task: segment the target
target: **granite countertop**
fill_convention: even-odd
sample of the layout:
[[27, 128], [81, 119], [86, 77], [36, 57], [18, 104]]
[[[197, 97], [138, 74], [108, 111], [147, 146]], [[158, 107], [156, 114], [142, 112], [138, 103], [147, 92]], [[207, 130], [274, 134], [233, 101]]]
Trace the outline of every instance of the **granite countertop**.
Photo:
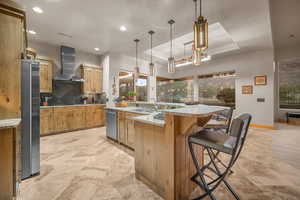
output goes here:
[[0, 129], [4, 129], [13, 128], [17, 127], [21, 122], [21, 118], [13, 118], [15, 119], [10, 119], [0, 120]]
[[165, 121], [163, 120], [155, 119], [154, 116], [159, 113], [152, 113], [148, 115], [139, 116], [135, 117], [132, 117], [133, 120], [149, 124], [157, 126], [164, 127], [165, 123]]
[[75, 104], [73, 105], [60, 105], [46, 106], [40, 106], [40, 108], [45, 108], [60, 107], [67, 107], [82, 106], [106, 106], [106, 104]]
[[197, 105], [187, 106], [183, 108], [174, 109], [162, 110], [162, 112], [169, 114], [177, 115], [182, 116], [204, 116], [213, 114], [224, 110], [229, 109], [229, 107], [215, 106], [211, 106], [201, 104]]

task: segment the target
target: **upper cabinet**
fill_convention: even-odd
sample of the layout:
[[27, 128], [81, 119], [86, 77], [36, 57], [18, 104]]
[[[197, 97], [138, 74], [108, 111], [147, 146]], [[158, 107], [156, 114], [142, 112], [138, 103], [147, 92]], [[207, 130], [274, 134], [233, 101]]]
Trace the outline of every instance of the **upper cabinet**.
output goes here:
[[93, 67], [82, 66], [82, 76], [84, 80], [83, 87], [83, 93], [86, 94], [95, 94], [102, 93], [102, 77], [103, 77], [102, 73], [102, 69]]
[[38, 57], [37, 60], [39, 63], [40, 61], [40, 92], [43, 93], [52, 93], [52, 88], [53, 70], [53, 61], [47, 58]]
[[0, 119], [13, 118], [19, 118], [21, 115], [20, 109], [21, 107], [21, 54], [24, 53], [25, 55], [26, 41], [26, 35], [24, 30], [26, 30], [25, 23], [25, 15], [24, 11], [20, 10], [15, 6], [13, 1], [0, 1]]

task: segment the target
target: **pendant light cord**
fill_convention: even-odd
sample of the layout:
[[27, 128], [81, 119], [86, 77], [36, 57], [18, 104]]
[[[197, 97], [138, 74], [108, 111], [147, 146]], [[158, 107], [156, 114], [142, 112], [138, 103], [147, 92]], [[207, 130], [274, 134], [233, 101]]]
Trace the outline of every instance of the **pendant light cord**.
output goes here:
[[200, 7], [199, 8], [200, 16], [202, 16], [202, 0], [200, 0]]
[[136, 68], [138, 65], [138, 41], [136, 41]]
[[172, 57], [172, 50], [173, 46], [172, 41], [173, 40], [172, 37], [172, 24], [170, 24], [170, 40], [171, 38], [170, 45], [171, 48], [170, 53], [170, 57]]
[[199, 0], [194, 0], [195, 4], [195, 21], [197, 21], [197, 16], [198, 18], [197, 13], [197, 1]]
[[150, 44], [151, 48], [151, 64], [152, 62], [152, 33], [151, 36], [151, 46]]

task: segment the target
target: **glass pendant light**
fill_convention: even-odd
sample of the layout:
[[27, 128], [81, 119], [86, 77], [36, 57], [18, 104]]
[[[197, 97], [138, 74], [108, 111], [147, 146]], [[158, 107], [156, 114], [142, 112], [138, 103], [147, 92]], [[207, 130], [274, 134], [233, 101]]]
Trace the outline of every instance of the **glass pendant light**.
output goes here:
[[175, 21], [171, 19], [171, 20], [168, 21], [168, 22], [170, 25], [170, 57], [168, 59], [168, 73], [175, 73], [175, 58], [174, 60], [172, 49], [173, 51], [172, 41], [173, 43], [173, 38], [172, 31], [173, 25], [175, 22]]
[[195, 49], [195, 45], [193, 45], [193, 54], [192, 56], [193, 64], [197, 66], [201, 65], [202, 61], [202, 52], [201, 50], [197, 50]]
[[199, 51], [203, 51], [207, 49], [208, 47], [208, 24], [207, 19], [205, 19], [202, 15], [202, 0], [200, 0], [200, 15], [197, 19], [197, 0], [194, 0], [195, 4], [195, 15], [196, 17], [194, 25], [194, 40], [195, 50]]
[[138, 59], [138, 44], [140, 40], [139, 39], [135, 39], [134, 41], [136, 44], [136, 65], [134, 69], [134, 79], [137, 80], [138, 80], [140, 71], [139, 72]]
[[153, 50], [153, 41], [152, 39], [153, 35], [155, 32], [151, 30], [152, 31], [147, 32], [150, 34], [150, 39], [151, 53], [151, 60], [149, 64], [149, 68], [150, 76], [155, 76], [155, 67], [153, 61], [152, 48]]

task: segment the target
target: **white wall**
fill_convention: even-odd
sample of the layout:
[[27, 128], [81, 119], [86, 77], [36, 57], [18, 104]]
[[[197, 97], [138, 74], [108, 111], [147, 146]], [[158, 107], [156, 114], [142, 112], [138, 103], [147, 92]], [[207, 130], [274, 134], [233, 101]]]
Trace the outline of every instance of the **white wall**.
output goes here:
[[[188, 67], [179, 68], [174, 76], [175, 78], [179, 78], [213, 73], [225, 71], [229, 71], [236, 70], [236, 107], [235, 116], [244, 113], [250, 113], [253, 117], [252, 123], [261, 125], [274, 126], [274, 68], [273, 63], [274, 57], [272, 48], [271, 50], [266, 50], [246, 53], [217, 59], [217, 58], [209, 62], [197, 67], [192, 66]], [[267, 80], [268, 84], [265, 86], [254, 86], [254, 77], [258, 75], [267, 75]], [[241, 95], [241, 87], [244, 85], [253, 85], [254, 88], [253, 95]], [[265, 103], [258, 103], [256, 98], [265, 98]], [[196, 101], [198, 95], [198, 90], [197, 86], [194, 87]], [[196, 80], [194, 85], [196, 85]]]
[[[48, 44], [46, 43], [35, 41], [30, 40], [28, 46], [36, 50], [39, 57], [40, 56], [44, 56], [53, 59], [55, 72], [59, 71], [61, 67], [60, 54], [60, 46]], [[75, 60], [76, 68], [77, 68], [82, 64], [86, 64], [90, 65], [99, 66], [101, 65], [101, 58], [99, 55], [83, 52], [79, 50], [76, 49], [76, 55]]]

